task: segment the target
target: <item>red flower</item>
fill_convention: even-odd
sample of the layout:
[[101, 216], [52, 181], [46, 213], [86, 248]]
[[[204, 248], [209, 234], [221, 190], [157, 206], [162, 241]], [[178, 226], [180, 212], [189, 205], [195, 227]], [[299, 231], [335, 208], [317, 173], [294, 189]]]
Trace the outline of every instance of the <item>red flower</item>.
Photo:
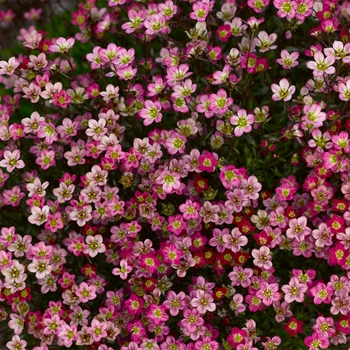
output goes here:
[[291, 337], [293, 337], [297, 334], [299, 333], [303, 333], [303, 322], [293, 317], [291, 317], [284, 327], [284, 330], [288, 332]]
[[272, 241], [272, 237], [266, 234], [267, 233], [263, 231], [259, 233], [254, 235], [253, 237], [256, 242], [259, 246], [269, 246], [269, 245]]
[[249, 253], [242, 251], [235, 253], [234, 258], [234, 262], [238, 265], [244, 265], [249, 258], [250, 257]]
[[298, 211], [290, 206], [289, 205], [286, 209], [285, 213], [288, 218], [290, 219], [297, 218], [299, 213], [298, 212]]
[[346, 199], [344, 198], [340, 200], [336, 199], [334, 199], [333, 202], [332, 211], [337, 212], [343, 213], [349, 208], [349, 204], [348, 204]]
[[212, 264], [213, 264], [216, 257], [216, 252], [211, 249], [204, 251], [204, 257], [207, 263], [211, 265]]
[[194, 176], [195, 182], [193, 184], [194, 187], [197, 192], [200, 193], [205, 190], [208, 189], [208, 179], [206, 179], [202, 177], [195, 173]]
[[223, 299], [225, 297], [227, 290], [227, 289], [223, 287], [221, 288], [215, 288], [214, 291], [213, 296], [214, 300], [218, 301]]
[[247, 235], [252, 234], [250, 233], [254, 232], [255, 228], [248, 219], [247, 219], [243, 217], [239, 223], [237, 223], [237, 225], [239, 229], [242, 233], [242, 234]]

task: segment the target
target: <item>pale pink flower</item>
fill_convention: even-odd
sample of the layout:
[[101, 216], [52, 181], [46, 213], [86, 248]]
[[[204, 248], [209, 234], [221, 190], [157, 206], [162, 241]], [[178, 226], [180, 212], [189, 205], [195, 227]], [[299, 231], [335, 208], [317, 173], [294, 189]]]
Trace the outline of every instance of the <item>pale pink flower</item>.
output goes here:
[[350, 80], [345, 81], [347, 82], [340, 82], [338, 83], [339, 99], [343, 101], [348, 101], [350, 98]]
[[21, 340], [19, 336], [18, 335], [14, 335], [10, 341], [6, 343], [6, 347], [10, 350], [26, 350], [26, 347], [27, 343], [25, 340]]
[[20, 161], [20, 151], [16, 149], [12, 152], [8, 150], [5, 150], [3, 155], [4, 159], [0, 161], [0, 167], [6, 167], [7, 172], [12, 172], [15, 168], [20, 169], [24, 168], [25, 164], [21, 159]]
[[272, 266], [272, 261], [271, 263], [272, 258], [270, 254], [270, 249], [265, 246], [261, 246], [259, 250], [255, 249], [252, 250], [251, 254], [254, 258], [253, 263], [255, 266], [260, 267], [266, 270], [270, 269]]
[[62, 37], [61, 37], [54, 41], [54, 44], [50, 45], [50, 51], [52, 52], [67, 53], [73, 46], [75, 42], [75, 40], [74, 38], [70, 38], [66, 39]]
[[310, 228], [308, 227], [307, 226], [307, 218], [304, 216], [300, 216], [302, 217], [291, 219], [289, 222], [289, 227], [286, 232], [287, 237], [291, 239], [295, 239], [298, 243], [304, 240], [306, 236], [308, 236], [312, 233]]
[[41, 208], [34, 206], [31, 209], [31, 214], [33, 214], [28, 217], [28, 221], [32, 224], [38, 225], [39, 226], [46, 222], [48, 218], [49, 210], [49, 206], [46, 205], [42, 208]]
[[239, 109], [234, 115], [230, 117], [230, 120], [229, 120], [231, 124], [236, 126], [234, 131], [235, 137], [239, 137], [243, 135], [243, 133], [248, 133], [252, 131], [252, 126], [251, 126], [255, 121], [255, 116], [252, 114], [248, 114], [246, 110], [244, 109]]
[[120, 262], [120, 268], [115, 268], [112, 270], [112, 274], [118, 276], [120, 276], [121, 279], [125, 280], [130, 272], [133, 270], [132, 266], [129, 266], [128, 263], [126, 259], [122, 259]]
[[266, 52], [277, 48], [277, 45], [271, 45], [276, 41], [277, 37], [277, 34], [273, 33], [269, 35], [264, 31], [259, 31], [258, 36], [254, 38], [254, 44], [260, 48], [259, 51], [262, 52]]
[[273, 93], [272, 98], [275, 101], [281, 101], [279, 100], [289, 101], [292, 97], [292, 96], [295, 91], [296, 90], [294, 85], [290, 85], [287, 79], [285, 78], [284, 78], [280, 80], [279, 85], [275, 84], [271, 84], [271, 89]]
[[276, 62], [281, 65], [284, 69], [288, 69], [288, 70], [300, 64], [299, 63], [297, 60], [300, 54], [299, 52], [288, 53], [288, 51], [284, 49], [284, 50], [281, 51], [281, 58], [277, 59]]
[[283, 285], [281, 289], [285, 293], [284, 298], [285, 302], [291, 303], [295, 301], [300, 303], [304, 301], [304, 294], [308, 289], [307, 285], [304, 283], [299, 282], [299, 281], [296, 277], [292, 277], [290, 280], [288, 285]]
[[91, 205], [87, 205], [80, 207], [76, 207], [72, 208], [72, 210], [69, 214], [69, 218], [72, 220], [77, 222], [78, 226], [82, 227], [83, 226], [89, 221], [92, 219], [92, 214], [91, 216], [92, 209]]
[[214, 300], [211, 294], [207, 293], [204, 291], [200, 289], [199, 288], [196, 292], [196, 296], [191, 300], [191, 306], [197, 309], [200, 314], [205, 314], [208, 310], [208, 312], [212, 312], [215, 311], [216, 307], [215, 303], [213, 303]]
[[0, 75], [12, 75], [16, 69], [20, 64], [20, 63], [15, 57], [11, 57], [8, 61], [0, 61]]
[[[99, 234], [94, 236], [91, 235], [86, 237], [85, 242], [86, 240], [86, 245], [84, 250], [83, 252], [91, 257], [95, 257], [98, 253], [103, 253], [106, 251], [106, 247], [103, 242], [103, 236]], [[77, 222], [79, 226], [79, 222]]]
[[309, 69], [313, 70], [313, 73], [314, 77], [319, 77], [323, 75], [323, 73], [330, 74], [334, 74], [335, 72], [335, 68], [331, 65], [333, 65], [335, 61], [335, 57], [333, 56], [328, 56], [324, 57], [324, 55], [321, 51], [317, 51], [314, 55], [314, 60], [316, 61], [310, 61], [306, 64]]
[[76, 296], [79, 298], [80, 302], [85, 303], [96, 298], [96, 289], [97, 289], [95, 285], [89, 285], [85, 282], [81, 282], [79, 286], [75, 291]]

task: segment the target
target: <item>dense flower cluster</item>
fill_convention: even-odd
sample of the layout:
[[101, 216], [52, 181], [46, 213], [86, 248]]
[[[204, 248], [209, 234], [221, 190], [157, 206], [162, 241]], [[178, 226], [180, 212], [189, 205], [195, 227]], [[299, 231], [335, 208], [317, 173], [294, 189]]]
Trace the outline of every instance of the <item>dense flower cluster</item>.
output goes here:
[[[350, 95], [350, 37], [349, 32], [350, 2], [299, 0], [255, 0], [142, 2], [126, 0], [84, 0], [68, 13], [74, 31], [60, 34], [34, 26], [43, 10], [35, 7], [23, 15], [30, 23], [19, 31], [17, 39], [23, 50], [0, 61], [0, 79], [4, 92], [0, 107], [0, 322], [10, 329], [7, 347], [11, 350], [66, 348], [141, 350], [249, 350], [346, 348], [350, 331], [350, 121], [348, 114]], [[0, 22], [9, 24], [17, 15], [10, 10], [0, 11]]]

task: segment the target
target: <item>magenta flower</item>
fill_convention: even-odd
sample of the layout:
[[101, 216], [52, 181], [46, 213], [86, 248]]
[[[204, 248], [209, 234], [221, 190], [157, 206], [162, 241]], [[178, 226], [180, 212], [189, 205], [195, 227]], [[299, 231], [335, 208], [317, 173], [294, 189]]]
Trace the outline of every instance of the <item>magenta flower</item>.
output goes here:
[[159, 325], [162, 323], [167, 321], [169, 317], [166, 312], [166, 307], [163, 305], [161, 305], [151, 304], [149, 310], [147, 314], [147, 316], [155, 325]]
[[208, 152], [203, 155], [199, 156], [198, 160], [199, 164], [198, 166], [200, 171], [214, 172], [215, 170], [215, 168], [218, 163], [217, 158], [213, 155], [215, 154], [211, 153]]
[[247, 334], [247, 332], [236, 327], [233, 327], [231, 331], [231, 334], [227, 337], [227, 341], [231, 344], [232, 348], [237, 348], [238, 345], [243, 344], [244, 344]]
[[309, 350], [316, 350], [323, 349], [327, 349], [330, 344], [328, 337], [322, 336], [320, 333], [316, 332], [309, 336], [305, 337], [304, 342], [305, 345], [309, 347]]

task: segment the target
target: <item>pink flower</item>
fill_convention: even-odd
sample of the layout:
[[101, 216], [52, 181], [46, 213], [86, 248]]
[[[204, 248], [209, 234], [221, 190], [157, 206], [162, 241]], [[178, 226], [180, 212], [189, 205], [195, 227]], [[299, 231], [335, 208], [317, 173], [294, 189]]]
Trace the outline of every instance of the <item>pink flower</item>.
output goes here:
[[306, 17], [310, 16], [312, 14], [313, 6], [313, 0], [295, 0], [295, 16], [299, 23], [303, 23]]
[[227, 93], [225, 90], [221, 88], [217, 93], [218, 94], [211, 94], [209, 95], [210, 105], [209, 109], [214, 112], [218, 114], [223, 114], [227, 112], [228, 111], [228, 107], [232, 105], [233, 103], [233, 99], [229, 97], [227, 97]]
[[264, 268], [266, 270], [270, 269], [272, 266], [272, 261], [271, 263], [272, 258], [270, 254], [270, 250], [268, 247], [264, 246], [261, 246], [259, 250], [255, 249], [253, 249], [251, 254], [254, 258], [253, 263], [255, 265], [258, 267]]
[[147, 11], [143, 10], [139, 10], [138, 12], [134, 9], [129, 9], [128, 12], [128, 17], [130, 21], [131, 22], [126, 22], [120, 27], [127, 33], [125, 34], [130, 34], [134, 32], [134, 31], [143, 27], [143, 23], [147, 16]]
[[120, 262], [120, 268], [115, 268], [112, 270], [112, 274], [118, 276], [120, 276], [121, 279], [125, 280], [130, 272], [133, 270], [132, 266], [129, 266], [127, 260], [123, 259]]
[[177, 294], [173, 291], [169, 291], [167, 294], [167, 298], [163, 303], [163, 304], [169, 311], [170, 315], [174, 317], [178, 315], [179, 311], [185, 309], [187, 306], [187, 299], [185, 293], [182, 291]]
[[21, 340], [19, 336], [18, 335], [14, 335], [10, 341], [6, 343], [6, 347], [10, 350], [16, 350], [20, 349], [22, 350], [26, 350], [26, 347], [27, 343], [25, 340]]
[[31, 209], [31, 214], [33, 214], [28, 217], [28, 221], [32, 224], [38, 225], [39, 226], [43, 223], [47, 221], [49, 212], [49, 205], [48, 207], [47, 205], [42, 208], [41, 208], [34, 206]]
[[255, 11], [257, 13], [261, 13], [264, 8], [265, 7], [269, 5], [270, 1], [271, 0], [248, 0], [247, 5]]
[[180, 177], [177, 173], [173, 173], [169, 171], [165, 170], [158, 175], [158, 176], [155, 181], [155, 183], [162, 186], [163, 191], [167, 194], [173, 193], [176, 190], [180, 189], [181, 186]]
[[190, 18], [199, 22], [205, 22], [206, 18], [208, 15], [210, 10], [209, 5], [209, 3], [207, 2], [197, 1], [199, 2], [195, 2], [192, 7], [193, 11], [189, 15]]
[[281, 58], [277, 59], [276, 62], [280, 64], [283, 68], [288, 70], [298, 65], [299, 65], [299, 62], [297, 60], [300, 54], [298, 51], [297, 53], [297, 51], [290, 54], [289, 54], [287, 50], [282, 50], [281, 53]]
[[322, 282], [320, 282], [310, 289], [310, 293], [314, 298], [313, 300], [314, 304], [322, 304], [320, 303], [328, 304], [331, 302], [331, 298], [333, 294], [334, 290], [331, 286], [327, 286]]
[[254, 42], [256, 46], [260, 47], [259, 51], [262, 52], [266, 52], [277, 48], [277, 45], [271, 45], [276, 41], [277, 37], [277, 34], [273, 33], [269, 35], [264, 31], [259, 31], [258, 35], [259, 36], [254, 38]]
[[147, 99], [144, 103], [144, 108], [139, 111], [139, 116], [143, 119], [144, 119], [143, 123], [146, 127], [154, 122], [159, 123], [157, 122], [161, 122], [162, 118], [162, 114], [160, 112], [162, 108], [161, 104], [157, 101], [153, 102]]
[[[84, 250], [83, 252], [91, 257], [95, 257], [98, 253], [103, 253], [106, 251], [106, 247], [103, 243], [103, 239], [102, 235], [97, 234], [99, 235], [91, 236], [87, 236], [85, 242], [86, 240], [86, 245]], [[78, 224], [79, 226], [79, 222], [77, 222]]]
[[204, 324], [204, 320], [203, 319], [200, 315], [198, 310], [196, 309], [185, 309], [183, 312], [183, 317], [181, 321], [180, 322], [180, 326], [190, 332], [195, 332], [197, 328], [198, 327], [202, 326]]
[[25, 164], [21, 159], [20, 161], [20, 151], [18, 150], [14, 150], [13, 152], [6, 150], [5, 150], [3, 154], [4, 159], [0, 161], [0, 167], [6, 167], [7, 172], [12, 172], [15, 168], [20, 169], [24, 168]]
[[314, 55], [314, 57], [315, 61], [310, 61], [306, 64], [308, 68], [313, 70], [313, 73], [314, 77], [319, 77], [323, 75], [323, 73], [330, 74], [334, 74], [335, 72], [335, 68], [331, 65], [333, 65], [335, 61], [335, 57], [333, 56], [328, 56], [324, 57], [323, 53], [321, 51], [317, 51]]
[[66, 39], [62, 37], [61, 37], [56, 40], [53, 42], [55, 43], [50, 46], [50, 51], [52, 52], [67, 53], [73, 46], [75, 42], [75, 39], [72, 38]]
[[81, 282], [75, 292], [76, 295], [82, 303], [86, 303], [90, 300], [92, 300], [96, 298], [96, 289], [97, 289], [95, 285], [89, 285], [85, 282]]
[[279, 287], [277, 283], [273, 283], [269, 284], [268, 282], [262, 281], [260, 285], [260, 289], [257, 291], [256, 296], [261, 299], [264, 304], [268, 306], [272, 304], [274, 301], [278, 301], [281, 297], [280, 293], [278, 291], [278, 287]]
[[347, 82], [340, 82], [338, 83], [339, 99], [343, 101], [348, 101], [350, 98], [350, 80], [345, 81]]
[[202, 290], [198, 289], [196, 292], [196, 296], [191, 300], [191, 306], [197, 308], [198, 312], [201, 314], [205, 314], [207, 311], [212, 312], [216, 310], [216, 306], [213, 302], [214, 298], [210, 295], [212, 294], [207, 293]]
[[255, 116], [252, 114], [247, 114], [247, 110], [241, 109], [236, 112], [236, 115], [231, 116], [230, 118], [230, 122], [232, 125], [236, 125], [236, 127], [234, 131], [235, 136], [238, 137], [242, 136], [243, 133], [248, 133], [252, 131], [252, 126], [251, 126], [255, 121]]
[[291, 239], [295, 239], [298, 243], [299, 242], [303, 241], [305, 237], [310, 235], [312, 233], [310, 228], [308, 227], [307, 226], [307, 219], [305, 216], [301, 216], [301, 217], [293, 219], [289, 221], [289, 227], [286, 232], [287, 237]]
[[285, 17], [289, 20], [290, 20], [295, 17], [296, 3], [292, 0], [274, 0], [273, 2], [274, 6], [278, 9], [277, 15], [281, 18], [285, 18]]
[[73, 344], [77, 339], [78, 338], [77, 327], [76, 325], [69, 325], [65, 323], [64, 323], [59, 326], [57, 333], [57, 337], [59, 341], [58, 344], [60, 346], [64, 346], [68, 348], [72, 346]]
[[8, 62], [4, 61], [0, 61], [0, 75], [13, 75], [16, 69], [20, 64], [20, 63], [15, 57], [11, 57]]
[[291, 303], [295, 301], [300, 303], [304, 301], [304, 294], [308, 289], [307, 285], [304, 283], [300, 283], [298, 279], [296, 277], [292, 277], [288, 285], [283, 285], [281, 289], [285, 294], [284, 298], [286, 302]]
[[63, 90], [59, 91], [61, 92], [54, 93], [53, 98], [54, 96], [53, 104], [56, 106], [64, 108], [67, 108], [68, 104], [72, 101], [72, 98]]
[[292, 96], [295, 91], [295, 87], [294, 85], [290, 85], [287, 79], [285, 78], [284, 78], [280, 80], [279, 85], [275, 84], [271, 84], [271, 89], [274, 94], [272, 95], [272, 99], [275, 101], [281, 101], [279, 100], [289, 101], [292, 97]]

